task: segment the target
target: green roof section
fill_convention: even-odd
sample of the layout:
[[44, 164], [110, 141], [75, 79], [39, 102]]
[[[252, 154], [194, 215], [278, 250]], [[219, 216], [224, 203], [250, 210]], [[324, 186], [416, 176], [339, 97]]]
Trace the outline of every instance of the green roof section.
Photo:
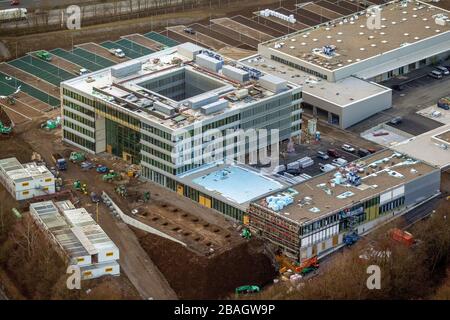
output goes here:
[[105, 58], [101, 56], [95, 54], [83, 49], [79, 48], [75, 48], [72, 53], [97, 64], [102, 66], [103, 68], [110, 67], [116, 64], [114, 61]]
[[22, 57], [8, 62], [8, 64], [17, 68], [32, 75], [45, 81], [58, 87], [63, 80], [63, 79], [56, 76], [48, 72], [29, 63], [25, 61], [27, 61], [26, 57]]
[[126, 57], [133, 59], [143, 56], [136, 52], [130, 49], [117, 44], [117, 43], [110, 41], [106, 41], [100, 44], [100, 45], [105, 48], [108, 49], [122, 49]]
[[126, 39], [123, 38], [115, 42], [117, 44], [123, 47], [125, 47], [134, 51], [138, 53], [142, 56], [150, 54], [155, 52], [155, 51], [150, 49], [135, 42], [130, 40]]
[[[0, 72], [0, 93], [3, 95], [8, 95], [14, 92], [18, 86], [21, 86], [21, 90], [25, 93], [43, 102], [55, 107], [60, 105], [60, 100], [42, 91], [37, 89], [34, 87], [22, 82], [17, 79], [6, 74]], [[6, 80], [10, 78], [10, 80]]]
[[68, 51], [58, 48], [50, 51], [51, 53], [77, 65], [90, 71], [96, 71], [104, 68], [102, 66], [87, 59], [83, 58]]
[[144, 34], [145, 37], [152, 40], [156, 41], [166, 46], [171, 47], [175, 46], [179, 44], [180, 43], [170, 38], [158, 33], [151, 31], [153, 32], [151, 32]]

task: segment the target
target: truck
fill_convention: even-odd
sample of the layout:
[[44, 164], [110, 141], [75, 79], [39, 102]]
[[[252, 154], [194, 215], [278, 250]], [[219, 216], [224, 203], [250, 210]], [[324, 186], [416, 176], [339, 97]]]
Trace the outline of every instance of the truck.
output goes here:
[[53, 155], [52, 153], [52, 159], [54, 163], [56, 168], [61, 171], [67, 170], [67, 163], [65, 158], [58, 153], [54, 153]]
[[438, 107], [443, 109], [445, 110], [449, 110], [450, 108], [450, 97], [443, 97], [438, 100], [437, 105]]
[[70, 157], [70, 161], [74, 162], [73, 163], [85, 161], [85, 157], [84, 153], [80, 152], [71, 152]]
[[0, 23], [23, 20], [27, 19], [27, 9], [23, 8], [12, 8], [10, 9], [0, 10]]
[[125, 56], [125, 54], [122, 49], [118, 48], [113, 48], [109, 49], [109, 52], [117, 57], [122, 58], [126, 57]]

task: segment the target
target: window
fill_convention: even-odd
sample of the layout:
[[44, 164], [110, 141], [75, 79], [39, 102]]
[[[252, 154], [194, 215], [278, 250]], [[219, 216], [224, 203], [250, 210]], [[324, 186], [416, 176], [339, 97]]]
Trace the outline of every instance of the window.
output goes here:
[[21, 184], [23, 185], [21, 186], [29, 186], [29, 182], [25, 182]]
[[113, 268], [107, 268], [106, 267], [105, 272], [112, 272], [113, 270]]
[[113, 252], [109, 252], [105, 254], [107, 255], [105, 256], [109, 257], [114, 255], [114, 253]]

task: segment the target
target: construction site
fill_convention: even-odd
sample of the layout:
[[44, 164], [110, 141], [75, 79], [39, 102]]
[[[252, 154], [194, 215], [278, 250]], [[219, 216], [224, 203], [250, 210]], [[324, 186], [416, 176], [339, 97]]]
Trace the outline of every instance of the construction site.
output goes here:
[[[120, 14], [89, 19], [82, 30], [60, 30], [60, 8], [51, 8], [46, 24], [39, 22], [31, 8], [27, 27], [19, 21], [5, 23], [0, 35], [0, 104], [0, 184], [0, 214], [9, 216], [9, 226], [0, 234], [2, 252], [19, 246], [12, 233], [27, 226], [28, 218], [58, 255], [52, 277], [46, 280], [51, 292], [43, 299], [64, 298], [136, 299], [229, 299], [275, 287], [278, 282], [294, 283], [320, 275], [319, 264], [335, 251], [351, 250], [352, 245], [380, 226], [396, 220], [416, 222], [414, 210], [427, 202], [448, 203], [447, 151], [440, 163], [431, 163], [406, 147], [393, 150], [309, 115], [303, 118], [302, 86], [312, 88], [311, 79], [291, 80], [291, 73], [267, 57], [255, 59], [261, 44], [282, 39], [287, 35], [352, 15], [372, 5], [382, 5], [384, 1], [350, 1], [324, 0], [309, 2], [287, 0], [246, 4], [229, 1], [160, 7], [150, 14], [148, 8], [119, 10]], [[289, 94], [289, 129], [280, 141], [283, 170], [268, 171], [256, 165], [214, 163], [187, 169], [167, 159], [177, 131], [202, 112], [201, 121], [223, 120], [222, 113], [232, 112], [265, 99], [282, 98]], [[12, 261], [0, 253], [0, 280], [7, 295], [13, 299], [33, 299], [29, 284], [20, 278]], [[180, 68], [202, 86], [176, 95], [174, 87], [151, 85], [155, 73], [166, 72], [173, 77], [171, 68]], [[81, 265], [84, 291], [75, 297], [59, 286], [66, 277], [64, 266]], [[221, 97], [203, 104], [200, 110], [179, 108], [186, 98], [191, 105], [208, 94], [207, 88]], [[142, 115], [141, 102], [155, 97], [161, 109]], [[318, 152], [339, 149], [339, 157], [316, 158]], [[248, 92], [242, 99], [229, 100], [224, 108], [216, 105], [236, 96], [245, 87]], [[354, 151], [343, 151], [340, 146], [347, 143], [355, 146]], [[112, 81], [112, 74], [122, 72], [122, 82]], [[227, 67], [244, 80], [229, 78]], [[129, 94], [138, 96], [139, 102], [128, 100]], [[346, 164], [339, 164], [331, 158], [344, 158]], [[440, 139], [448, 142], [448, 131]], [[166, 81], [159, 74], [156, 83]], [[322, 170], [327, 165], [332, 167], [330, 172]], [[401, 232], [399, 242], [405, 241]], [[282, 111], [274, 110], [282, 118]]]

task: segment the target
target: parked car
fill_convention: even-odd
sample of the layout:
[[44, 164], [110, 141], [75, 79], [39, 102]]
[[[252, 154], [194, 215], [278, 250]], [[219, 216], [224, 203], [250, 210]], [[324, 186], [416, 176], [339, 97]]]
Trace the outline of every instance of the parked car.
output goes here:
[[377, 152], [377, 150], [373, 148], [368, 148], [367, 151], [368, 151], [372, 154]]
[[195, 30], [194, 30], [191, 28], [185, 28], [183, 31], [190, 34], [194, 35], [196, 33]]
[[336, 166], [331, 164], [326, 164], [321, 166], [320, 165], [320, 170], [323, 172], [328, 172], [333, 170], [336, 169]]
[[13, 5], [11, 6], [15, 5], [19, 5], [20, 3], [20, 1], [18, 0], [11, 0], [10, 3], [10, 5]]
[[345, 166], [348, 162], [348, 161], [342, 158], [335, 158], [337, 159], [333, 159], [332, 162], [334, 165], [341, 166]]
[[355, 148], [354, 148], [351, 146], [347, 144], [343, 144], [341, 147], [344, 151], [352, 153], [356, 151]]
[[317, 157], [324, 160], [328, 160], [329, 158], [328, 154], [322, 151], [318, 151], [317, 153]]
[[450, 72], [446, 67], [442, 66], [438, 66], [437, 65], [436, 70], [440, 72], [444, 75], [450, 75]]
[[94, 203], [99, 203], [101, 199], [100, 200], [100, 196], [97, 193], [93, 192], [91, 192], [90, 197], [91, 197], [91, 201]]
[[338, 158], [340, 155], [337, 151], [336, 149], [328, 149], [327, 152], [328, 155], [335, 158]]
[[301, 171], [298, 169], [286, 169], [288, 170], [284, 171], [284, 173], [287, 173], [292, 175], [297, 176], [301, 174]]
[[428, 72], [428, 76], [429, 76], [436, 79], [441, 79], [443, 76], [441, 72], [436, 70], [431, 71], [429, 74]]
[[389, 121], [389, 124], [396, 125], [400, 124], [401, 122], [402, 124], [402, 118], [398, 116], [399, 117], [395, 117]]
[[358, 156], [363, 157], [368, 156], [371, 152], [368, 150], [361, 148], [359, 149], [358, 150]]

